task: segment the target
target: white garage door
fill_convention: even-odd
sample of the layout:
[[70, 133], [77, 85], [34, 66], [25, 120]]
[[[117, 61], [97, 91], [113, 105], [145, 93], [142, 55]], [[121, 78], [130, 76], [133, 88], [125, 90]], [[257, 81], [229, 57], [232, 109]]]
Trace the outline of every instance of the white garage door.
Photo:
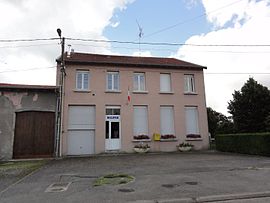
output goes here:
[[94, 154], [95, 152], [95, 107], [93, 106], [69, 106], [69, 111], [68, 132], [68, 147], [67, 154], [70, 155], [81, 155]]

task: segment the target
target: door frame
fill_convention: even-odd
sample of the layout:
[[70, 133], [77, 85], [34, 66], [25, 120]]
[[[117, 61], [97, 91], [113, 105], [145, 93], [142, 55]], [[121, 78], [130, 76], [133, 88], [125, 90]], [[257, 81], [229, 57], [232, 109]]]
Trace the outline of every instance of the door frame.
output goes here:
[[[116, 151], [121, 150], [121, 107], [119, 106], [106, 106], [105, 113], [105, 151]], [[119, 137], [118, 139], [113, 139], [111, 137], [111, 123], [113, 122], [118, 122], [119, 124]], [[107, 115], [106, 112], [107, 109], [119, 109], [120, 111], [120, 115]], [[107, 120], [109, 123], [109, 137], [107, 140], [106, 135], [106, 124]], [[118, 147], [116, 148], [111, 147], [112, 141], [113, 141], [117, 142], [115, 141], [117, 140], [118, 144], [117, 143]], [[114, 116], [118, 118], [107, 118], [107, 116]]]

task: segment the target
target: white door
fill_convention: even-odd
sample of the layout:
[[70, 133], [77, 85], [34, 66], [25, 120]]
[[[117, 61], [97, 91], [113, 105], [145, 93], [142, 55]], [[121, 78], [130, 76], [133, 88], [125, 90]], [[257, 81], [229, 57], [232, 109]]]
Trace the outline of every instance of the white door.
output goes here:
[[69, 106], [69, 115], [68, 128], [67, 151], [67, 155], [81, 155], [94, 154], [95, 152], [95, 107], [93, 106]]
[[120, 115], [106, 115], [105, 120], [106, 124], [105, 145], [106, 151], [115, 150], [120, 150], [121, 146], [121, 141], [120, 137], [121, 133], [120, 121]]

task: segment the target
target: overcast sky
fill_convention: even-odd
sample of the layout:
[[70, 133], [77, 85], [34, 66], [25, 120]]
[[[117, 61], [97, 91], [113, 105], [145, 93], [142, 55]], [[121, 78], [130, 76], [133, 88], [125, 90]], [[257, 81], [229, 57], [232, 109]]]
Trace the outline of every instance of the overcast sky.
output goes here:
[[[213, 45], [217, 44], [270, 45], [270, 0], [257, 1], [253, 0], [141, 0], [56, 0], [39, 1], [35, 0], [0, 0], [0, 40], [11, 39], [28, 39], [57, 37], [56, 28], [62, 28], [63, 36], [75, 38], [132, 41], [138, 42], [138, 23], [143, 29], [143, 36], [140, 42], [159, 42]], [[110, 43], [101, 43], [74, 41], [66, 41], [78, 52], [100, 53], [111, 54], [155, 56], [164, 57], [173, 57], [199, 64], [208, 68], [205, 72], [205, 78], [207, 105], [223, 113], [227, 113], [227, 102], [232, 99], [233, 90], [239, 90], [250, 76], [265, 86], [270, 87], [270, 74], [257, 74], [261, 73], [270, 73], [270, 46], [262, 47], [233, 47], [155, 46], [140, 45], [140, 51], [138, 45]], [[0, 83], [10, 83], [55, 85], [55, 59], [60, 53], [60, 46], [58, 40], [50, 41], [16, 42], [0, 42]]]

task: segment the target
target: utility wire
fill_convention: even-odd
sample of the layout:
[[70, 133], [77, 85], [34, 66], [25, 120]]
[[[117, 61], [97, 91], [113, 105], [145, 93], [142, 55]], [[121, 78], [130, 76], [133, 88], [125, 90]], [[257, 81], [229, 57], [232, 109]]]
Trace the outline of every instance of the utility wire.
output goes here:
[[[182, 43], [178, 43], [158, 42], [142, 42], [139, 44], [144, 45], [163, 46], [186, 46], [205, 47], [270, 47], [270, 44], [198, 44]], [[110, 43], [127, 44], [131, 44], [138, 45], [139, 43], [140, 42], [128, 41], [111, 40], [93, 39], [73, 38], [67, 37], [66, 40], [75, 41], [91, 42], [102, 43]], [[0, 42], [23, 42], [28, 41], [26, 42], [39, 41], [58, 40], [60, 39], [58, 38], [44, 38], [42, 39], [4, 39], [0, 40]]]
[[177, 23], [166, 27], [154, 32], [147, 35], [143, 36], [143, 38], [146, 38], [157, 34], [168, 30], [183, 24], [196, 20], [200, 18], [208, 15], [209, 14], [217, 11], [228, 7], [238, 3], [244, 0], [239, 0], [218, 8], [208, 12], [205, 12], [199, 15], [194, 17]]
[[53, 43], [49, 43], [47, 44], [39, 44], [25, 45], [21, 45], [7, 46], [0, 46], [0, 48], [22, 48], [29, 47], [44, 46], [56, 45], [58, 44]]
[[241, 73], [239, 72], [225, 72], [221, 73], [209, 72], [208, 73], [204, 72], [204, 74], [211, 75], [266, 75], [270, 74], [270, 72], [261, 73], [259, 72]]
[[[181, 43], [177, 43], [159, 42], [142, 42], [139, 44], [144, 45], [163, 46], [186, 46], [205, 47], [270, 47], [270, 44], [199, 44]], [[138, 42], [127, 41], [111, 40], [101, 40], [91, 39], [73, 38], [65, 38], [68, 40], [75, 41], [94, 42], [111, 43], [128, 44], [132, 44], [137, 45], [140, 43]]]
[[40, 41], [44, 41], [55, 40], [59, 40], [59, 38], [34, 38], [32, 39], [0, 39], [0, 42], [25, 42]]
[[[233, 53], [240, 54], [266, 54], [270, 53], [270, 49], [269, 51], [239, 51], [221, 50], [182, 50], [182, 52], [191, 52], [208, 53], [206, 52], [213, 53], [230, 53], [235, 54]], [[138, 50], [138, 48], [132, 47], [116, 46], [112, 46], [108, 45], [108, 46], [97, 45], [87, 44], [73, 43], [72, 45], [88, 47], [100, 48], [115, 49], [119, 49], [134, 50]], [[175, 47], [175, 49], [154, 48], [152, 48], [141, 49], [141, 51], [163, 51], [161, 52], [168, 51], [175, 52], [178, 48], [179, 47]]]
[[27, 71], [34, 70], [38, 70], [47, 69], [56, 68], [56, 66], [52, 66], [50, 67], [46, 67], [36, 68], [38, 67], [34, 68], [24, 69], [10, 70], [4, 71], [0, 71], [0, 73], [4, 73], [17, 72]]

